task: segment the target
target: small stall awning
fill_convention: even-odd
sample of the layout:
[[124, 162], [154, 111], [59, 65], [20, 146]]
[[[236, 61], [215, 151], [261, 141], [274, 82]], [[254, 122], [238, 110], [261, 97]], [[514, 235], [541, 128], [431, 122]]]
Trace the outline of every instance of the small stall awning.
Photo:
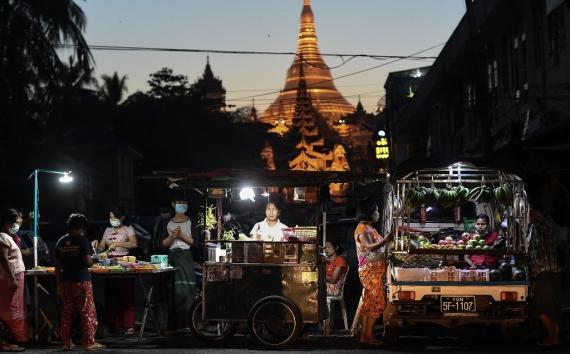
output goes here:
[[208, 171], [177, 170], [169, 171], [154, 171], [151, 175], [141, 176], [140, 178], [164, 179], [170, 184], [183, 189], [196, 188], [200, 189], [213, 188], [238, 188], [246, 186], [255, 187], [281, 187], [314, 186], [326, 185], [332, 183], [364, 183], [383, 182], [387, 179], [385, 174], [359, 174], [351, 172], [329, 171], [294, 171], [286, 170], [280, 171], [258, 170], [226, 169], [217, 169]]

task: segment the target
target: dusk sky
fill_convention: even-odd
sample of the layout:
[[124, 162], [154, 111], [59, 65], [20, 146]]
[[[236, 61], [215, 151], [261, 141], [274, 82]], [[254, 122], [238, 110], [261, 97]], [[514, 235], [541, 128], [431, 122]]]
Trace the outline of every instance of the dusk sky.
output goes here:
[[[85, 12], [88, 21], [86, 37], [90, 45], [111, 45], [155, 47], [294, 52], [303, 0], [87, 0], [78, 2]], [[388, 55], [408, 55], [447, 41], [465, 11], [465, 0], [312, 0], [312, 6], [315, 17], [321, 53], [332, 53]], [[210, 54], [210, 62], [215, 75], [222, 79], [227, 92], [227, 103], [242, 106], [251, 104], [250, 96], [278, 90], [283, 87], [286, 71], [294, 59], [290, 56]], [[94, 51], [97, 76], [115, 72], [129, 77], [127, 83], [130, 94], [138, 90], [146, 91], [148, 75], [164, 67], [170, 67], [178, 74], [186, 75], [192, 83], [203, 73], [207, 53]], [[359, 94], [366, 110], [374, 111], [379, 98], [383, 96], [383, 86], [388, 72], [430, 65], [434, 60], [411, 61], [405, 60], [364, 73], [337, 80], [336, 85], [349, 102], [356, 104]], [[357, 58], [332, 71], [334, 78], [387, 62], [368, 58]], [[275, 95], [255, 97], [256, 107], [261, 111], [274, 99]], [[337, 57], [324, 57], [330, 68], [343, 63]], [[443, 46], [420, 55], [436, 56]]]

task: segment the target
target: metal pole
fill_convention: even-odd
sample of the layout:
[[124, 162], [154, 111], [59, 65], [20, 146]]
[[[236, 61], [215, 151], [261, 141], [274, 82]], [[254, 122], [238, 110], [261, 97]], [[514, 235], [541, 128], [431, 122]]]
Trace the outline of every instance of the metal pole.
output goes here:
[[34, 223], [33, 228], [34, 236], [33, 240], [34, 260], [34, 267], [38, 267], [38, 254], [37, 250], [38, 238], [38, 204], [39, 200], [38, 179], [38, 174], [39, 170], [37, 168], [34, 172]]
[[[39, 200], [38, 181], [38, 174], [39, 170], [35, 168], [34, 173], [34, 206], [33, 235], [34, 267], [38, 267], [38, 204]], [[38, 286], [38, 280], [37, 276], [34, 276], [33, 284], [34, 306], [34, 340], [37, 342], [39, 339], [39, 319]]]

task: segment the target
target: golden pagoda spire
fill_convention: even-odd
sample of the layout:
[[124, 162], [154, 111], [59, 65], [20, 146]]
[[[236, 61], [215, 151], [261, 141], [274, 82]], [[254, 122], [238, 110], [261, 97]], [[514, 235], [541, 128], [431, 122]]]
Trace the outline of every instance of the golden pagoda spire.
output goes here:
[[308, 93], [313, 103], [319, 102], [318, 109], [322, 117], [332, 126], [333, 122], [343, 116], [354, 112], [354, 108], [335, 87], [330, 70], [320, 54], [316, 32], [315, 22], [310, 0], [304, 0], [300, 18], [300, 27], [297, 42], [297, 50], [295, 58], [287, 73], [285, 86], [277, 98], [266, 110], [261, 117], [262, 121], [268, 123], [274, 122], [279, 111], [280, 101], [284, 106], [286, 125], [290, 127], [295, 111], [297, 91], [301, 82], [301, 72], [304, 72]]

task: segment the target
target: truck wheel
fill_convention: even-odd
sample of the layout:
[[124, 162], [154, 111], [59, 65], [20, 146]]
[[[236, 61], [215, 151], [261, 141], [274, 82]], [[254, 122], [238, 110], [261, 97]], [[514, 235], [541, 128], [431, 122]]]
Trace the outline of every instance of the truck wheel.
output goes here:
[[248, 324], [249, 330], [252, 335], [259, 344], [268, 348], [279, 349], [285, 348], [292, 344], [298, 337], [303, 326], [301, 315], [296, 305], [288, 299], [277, 296], [271, 296], [263, 299], [255, 304], [250, 312]]
[[194, 302], [191, 308], [191, 332], [197, 337], [206, 342], [213, 342], [220, 341], [232, 335], [235, 331], [237, 323], [229, 321], [210, 321], [202, 319], [202, 307], [203, 303], [201, 298]]

